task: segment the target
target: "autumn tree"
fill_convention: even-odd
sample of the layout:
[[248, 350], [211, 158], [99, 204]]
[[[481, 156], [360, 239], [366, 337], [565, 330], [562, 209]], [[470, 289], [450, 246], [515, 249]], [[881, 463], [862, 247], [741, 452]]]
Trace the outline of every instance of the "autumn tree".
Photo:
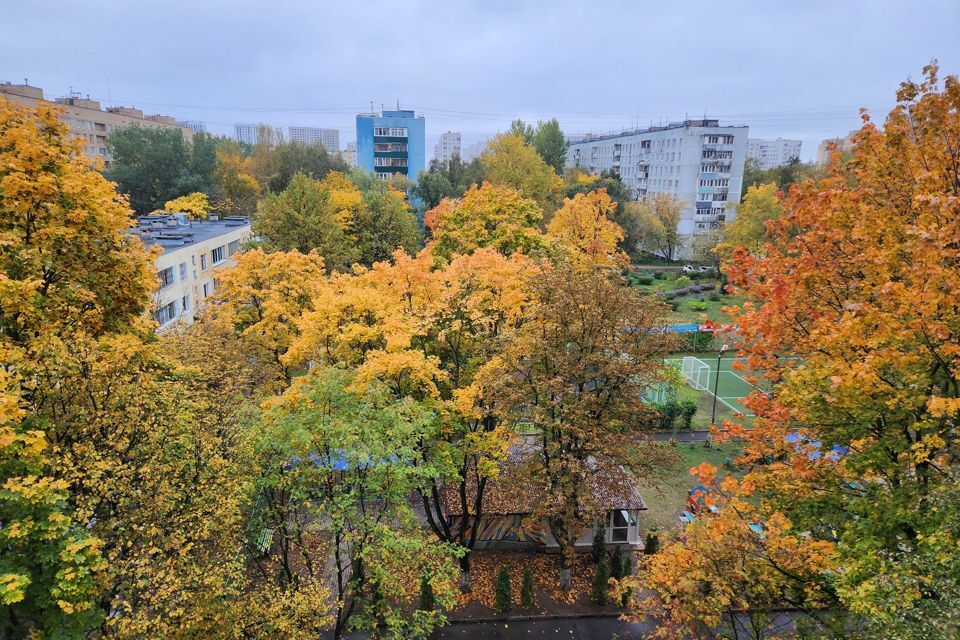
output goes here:
[[561, 261], [553, 267], [546, 267], [530, 281], [534, 303], [518, 337], [498, 359], [498, 368], [489, 370], [507, 419], [523, 419], [527, 429], [535, 431], [538, 445], [529, 480], [543, 492], [542, 503], [533, 515], [545, 518], [558, 544], [560, 587], [570, 590], [574, 544], [580, 533], [598, 514], [587, 487], [598, 468], [621, 465], [631, 473], [643, 474], [659, 462], [664, 451], [644, 438], [643, 431], [651, 425], [648, 409], [641, 400], [644, 389], [657, 383], [665, 373], [663, 357], [674, 345], [673, 338], [662, 330], [668, 313], [660, 304], [644, 300], [617, 275]]
[[219, 211], [242, 215], [251, 215], [257, 209], [257, 201], [262, 189], [262, 185], [255, 176], [251, 158], [245, 154], [237, 143], [231, 141], [220, 145], [217, 149], [216, 175], [218, 186], [218, 195], [215, 201], [215, 208]]
[[447, 260], [454, 254], [467, 254], [484, 247], [490, 247], [506, 255], [519, 251], [529, 253], [537, 250], [543, 243], [538, 227], [543, 214], [536, 202], [525, 197], [515, 189], [485, 183], [479, 187], [473, 186], [459, 200], [445, 200], [425, 215], [425, 223], [431, 232], [430, 253]]
[[467, 163], [462, 161], [459, 155], [455, 155], [450, 160], [442, 162], [436, 159], [431, 161], [428, 171], [421, 174], [412, 189], [413, 194], [423, 201], [424, 210], [434, 209], [445, 198], [456, 198], [462, 196], [472, 185], [481, 185], [486, 179], [486, 173], [480, 158], [475, 158]]
[[525, 142], [521, 136], [513, 134], [500, 134], [491, 140], [481, 157], [489, 182], [495, 186], [509, 187], [518, 191], [523, 197], [535, 200], [548, 217], [560, 205], [560, 198], [563, 188], [563, 180], [538, 154], [534, 148]]
[[0, 232], [4, 244], [0, 256], [0, 353], [5, 364], [3, 383], [3, 500], [4, 636], [95, 632], [120, 636], [169, 635], [173, 629], [204, 635], [226, 622], [232, 587], [239, 575], [237, 528], [242, 491], [237, 490], [235, 458], [188, 397], [176, 367], [163, 359], [151, 341], [151, 326], [144, 317], [154, 283], [151, 257], [129, 231], [132, 211], [84, 157], [55, 110], [41, 107], [33, 111], [1, 102], [0, 111]]
[[585, 195], [579, 194], [565, 201], [548, 226], [547, 237], [555, 241], [565, 254], [564, 258], [583, 268], [607, 268], [626, 265], [628, 257], [617, 249], [623, 238], [623, 230], [613, 220], [618, 205], [612, 201], [604, 188]]
[[204, 219], [208, 217], [211, 211], [211, 206], [208, 198], [206, 194], [199, 192], [195, 192], [166, 202], [163, 207], [163, 211], [167, 212], [186, 213], [190, 219]]
[[684, 206], [683, 201], [672, 194], [660, 193], [648, 197], [641, 201], [630, 206], [637, 209], [637, 234], [643, 247], [652, 252], [670, 260], [674, 259], [676, 251], [681, 241], [679, 230], [680, 217]]
[[737, 208], [735, 219], [724, 226], [723, 240], [717, 247], [716, 252], [725, 263], [732, 258], [734, 250], [738, 247], [743, 247], [748, 253], [757, 253], [761, 251], [766, 239], [767, 222], [780, 218], [782, 212], [781, 199], [782, 194], [774, 183], [770, 183], [749, 187], [743, 201]]
[[405, 193], [394, 188], [389, 184], [363, 173], [361, 178], [354, 172], [349, 178], [360, 190], [362, 198], [362, 206], [355, 211], [347, 229], [348, 234], [356, 245], [357, 261], [363, 265], [369, 266], [376, 262], [390, 259], [394, 252], [399, 248], [412, 255], [420, 248], [421, 231], [412, 207], [405, 199]]
[[113, 159], [111, 168], [106, 172], [108, 178], [117, 182], [121, 191], [127, 195], [134, 210], [142, 214], [158, 209], [168, 200], [189, 193], [190, 187], [183, 183], [189, 180], [189, 146], [179, 128], [150, 128], [135, 126], [117, 128], [108, 138]]
[[618, 587], [638, 594], [630, 603], [630, 617], [657, 620], [656, 638], [711, 637], [735, 640], [745, 637], [760, 639], [781, 637], [784, 624], [779, 615], [786, 606], [794, 611], [791, 622], [794, 631], [804, 628], [814, 637], [843, 636], [845, 619], [836, 613], [837, 601], [826, 574], [838, 568], [831, 543], [801, 536], [781, 513], [765, 519], [754, 505], [737, 497], [726, 497], [728, 492], [737, 493], [736, 480], [725, 479], [726, 491], [713, 481], [714, 470], [707, 465], [705, 469], [695, 468], [702, 482], [711, 487], [708, 501], [719, 513], [702, 515], [683, 529], [683, 535], [643, 562], [638, 576], [619, 581]]
[[960, 84], [953, 75], [939, 83], [937, 65], [930, 64], [919, 82], [903, 82], [897, 94], [898, 103], [880, 127], [865, 113], [863, 128], [853, 136], [854, 152], [849, 164], [832, 166], [829, 178], [794, 186], [782, 203], [783, 214], [767, 223], [767, 240], [761, 255], [737, 250], [730, 273], [736, 289], [756, 301], [735, 314], [751, 365], [777, 384], [772, 398], [757, 396], [750, 401], [757, 417], [752, 431], [733, 430], [745, 439], [746, 487], [774, 513], [783, 513], [795, 530], [834, 543], [839, 570], [830, 577], [842, 603], [869, 624], [874, 634], [888, 638], [954, 638], [960, 628], [960, 566], [956, 550], [960, 534], [956, 425], [960, 409], [960, 320], [955, 299], [960, 286], [960, 233], [960, 170], [956, 161], [960, 140]]

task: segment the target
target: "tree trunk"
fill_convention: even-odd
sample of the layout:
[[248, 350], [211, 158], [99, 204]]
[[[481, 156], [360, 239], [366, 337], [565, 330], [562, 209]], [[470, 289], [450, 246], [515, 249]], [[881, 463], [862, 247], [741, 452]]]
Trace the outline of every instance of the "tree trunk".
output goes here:
[[469, 551], [459, 559], [460, 572], [459, 585], [460, 591], [463, 593], [469, 593], [472, 589], [472, 578], [470, 568], [470, 551]]

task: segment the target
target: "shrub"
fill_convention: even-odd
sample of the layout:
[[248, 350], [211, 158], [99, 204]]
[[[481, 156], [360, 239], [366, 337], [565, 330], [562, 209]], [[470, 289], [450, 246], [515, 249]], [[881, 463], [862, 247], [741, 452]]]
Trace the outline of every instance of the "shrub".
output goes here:
[[658, 280], [660, 280], [664, 279], [665, 275], [666, 274], [662, 271], [654, 271], [653, 273], [653, 277]]
[[695, 281], [700, 279], [705, 276], [704, 275], [704, 274], [698, 271], [694, 271], [687, 274], [687, 275], [690, 279]]
[[680, 402], [680, 415], [684, 429], [689, 430], [691, 429], [692, 420], [698, 409], [698, 403], [691, 399], [686, 399]]
[[664, 279], [669, 280], [667, 281], [672, 281], [677, 279], [677, 275], [675, 272], [671, 271], [669, 272], [664, 272]]
[[651, 285], [654, 279], [652, 276], [644, 275], [634, 277], [634, 282], [639, 285]]
[[534, 594], [535, 586], [533, 572], [531, 567], [528, 564], [524, 569], [522, 579], [520, 598], [521, 605], [525, 608], [531, 608], [534, 604]]
[[601, 520], [599, 524], [596, 528], [592, 544], [591, 556], [594, 563], [598, 564], [606, 557], [605, 528], [605, 523]]
[[659, 551], [660, 546], [659, 533], [655, 530], [650, 530], [647, 535], [645, 543], [644, 552], [647, 554], [653, 554]]
[[705, 311], [708, 307], [707, 303], [703, 300], [697, 301], [691, 301], [689, 304], [689, 308], [694, 311]]
[[421, 577], [419, 601], [418, 609], [422, 611], [433, 611], [436, 606], [436, 601], [434, 591], [428, 575], [425, 574]]
[[684, 275], [676, 278], [676, 284], [678, 289], [685, 288], [692, 286], [692, 280], [688, 276]]
[[507, 567], [501, 567], [497, 576], [495, 591], [495, 607], [498, 613], [504, 613], [510, 610], [513, 606], [513, 598], [509, 571]]
[[659, 417], [659, 429], [663, 431], [668, 431], [673, 430], [677, 419], [681, 412], [680, 404], [675, 400], [671, 399], [661, 403], [654, 403], [653, 406], [658, 413]]
[[592, 596], [593, 601], [599, 605], [603, 605], [607, 603], [607, 598], [609, 587], [610, 569], [605, 557], [597, 565], [596, 571], [593, 583]]
[[671, 310], [675, 312], [679, 310], [680, 302], [675, 300], [670, 299], [669, 303]]
[[721, 300], [721, 296], [719, 292], [714, 291], [710, 294], [709, 299], [712, 301], [717, 302]]

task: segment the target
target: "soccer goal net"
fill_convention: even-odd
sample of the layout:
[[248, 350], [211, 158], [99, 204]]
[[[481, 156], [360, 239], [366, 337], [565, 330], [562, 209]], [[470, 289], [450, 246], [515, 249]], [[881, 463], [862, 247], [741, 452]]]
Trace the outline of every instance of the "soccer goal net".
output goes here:
[[709, 365], [696, 357], [687, 356], [683, 358], [681, 369], [681, 373], [689, 385], [698, 390], [704, 390], [709, 391], [710, 375], [711, 369]]

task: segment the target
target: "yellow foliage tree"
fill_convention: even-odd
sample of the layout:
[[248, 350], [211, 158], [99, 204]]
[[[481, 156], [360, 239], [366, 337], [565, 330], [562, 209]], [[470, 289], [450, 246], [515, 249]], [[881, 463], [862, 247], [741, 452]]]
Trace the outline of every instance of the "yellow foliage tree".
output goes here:
[[563, 180], [541, 157], [534, 148], [525, 142], [523, 137], [517, 134], [499, 134], [490, 141], [481, 157], [488, 181], [495, 186], [509, 187], [516, 190], [524, 197], [536, 201], [548, 219], [557, 208], [561, 200], [564, 186]]
[[565, 200], [564, 204], [557, 212], [547, 228], [547, 237], [553, 239], [559, 246], [567, 258], [580, 268], [588, 269], [623, 266], [629, 262], [629, 258], [618, 249], [618, 245], [624, 236], [622, 228], [613, 220], [618, 205], [610, 198], [605, 189], [600, 189], [587, 194], [578, 194], [571, 199]]
[[212, 209], [208, 198], [206, 194], [199, 192], [195, 192], [190, 194], [167, 201], [164, 205], [164, 211], [178, 213], [187, 213], [190, 219], [204, 219], [208, 217]]

